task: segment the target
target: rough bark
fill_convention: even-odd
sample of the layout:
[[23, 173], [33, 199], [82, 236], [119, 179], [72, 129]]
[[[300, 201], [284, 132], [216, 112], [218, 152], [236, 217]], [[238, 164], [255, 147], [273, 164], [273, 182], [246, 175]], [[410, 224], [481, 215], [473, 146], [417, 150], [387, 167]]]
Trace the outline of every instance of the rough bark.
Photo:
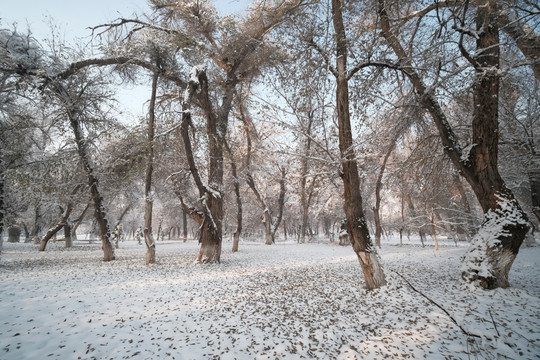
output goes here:
[[472, 148], [468, 156], [464, 154], [444, 113], [433, 92], [428, 89], [412, 64], [411, 59], [403, 48], [391, 26], [384, 0], [379, 0], [379, 15], [383, 35], [400, 60], [400, 64], [420, 96], [423, 104], [430, 114], [437, 128], [446, 153], [471, 186], [485, 214], [483, 224], [473, 241], [464, 261], [462, 276], [465, 281], [475, 284], [485, 289], [508, 286], [508, 273], [529, 228], [528, 220], [512, 193], [505, 185], [498, 171], [497, 165], [498, 143], [499, 37], [499, 30], [495, 20], [495, 6], [492, 1], [485, 1], [477, 9], [478, 35], [476, 57], [466, 56], [473, 64], [476, 70], [473, 91], [474, 98]]
[[347, 230], [351, 243], [360, 263], [368, 289], [374, 289], [387, 284], [376, 250], [371, 241], [363, 210], [360, 189], [360, 183], [354, 149], [350, 117], [347, 63], [348, 49], [342, 11], [343, 0], [332, 0], [332, 18], [336, 40], [336, 78], [337, 84], [336, 97], [337, 117], [339, 129], [339, 146], [342, 164], [342, 176], [344, 187], [344, 207], [347, 223]]
[[148, 115], [147, 136], [147, 150], [146, 154], [147, 158], [145, 176], [145, 207], [143, 231], [146, 247], [146, 265], [155, 263], [156, 259], [155, 251], [156, 244], [152, 232], [152, 214], [153, 208], [152, 185], [153, 164], [154, 158], [154, 143], [155, 121], [155, 107], [157, 91], [158, 73], [154, 73], [152, 79], [151, 97], [150, 99]]

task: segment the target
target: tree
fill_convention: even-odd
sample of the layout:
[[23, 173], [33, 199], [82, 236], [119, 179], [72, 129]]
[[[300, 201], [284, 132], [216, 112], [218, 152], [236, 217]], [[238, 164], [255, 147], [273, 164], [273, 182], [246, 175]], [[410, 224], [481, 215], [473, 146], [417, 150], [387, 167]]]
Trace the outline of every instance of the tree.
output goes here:
[[339, 133], [339, 145], [341, 157], [341, 175], [344, 187], [344, 208], [347, 224], [347, 231], [351, 243], [360, 263], [368, 289], [374, 289], [386, 285], [385, 277], [376, 250], [371, 241], [363, 209], [359, 175], [353, 141], [350, 117], [349, 92], [348, 83], [353, 74], [347, 67], [348, 57], [348, 45], [345, 27], [343, 19], [344, 1], [340, 0], [332, 0], [331, 13], [335, 34], [336, 52], [336, 65], [331, 67], [332, 73], [336, 79], [336, 104]]
[[[463, 265], [462, 275], [465, 281], [472, 282], [486, 289], [508, 286], [508, 272], [529, 227], [527, 218], [512, 193], [504, 184], [497, 167], [498, 137], [492, 135], [498, 133], [499, 57], [499, 30], [496, 22], [495, 5], [492, 1], [485, 1], [477, 7], [475, 16], [476, 26], [472, 27], [465, 22], [469, 14], [467, 6], [460, 8], [461, 14], [456, 26], [460, 31], [458, 44], [462, 55], [474, 68], [472, 124], [472, 141], [466, 151], [460, 144], [443, 109], [439, 103], [432, 88], [427, 86], [412, 61], [412, 55], [403, 46], [390, 20], [390, 8], [385, 1], [379, 0], [378, 12], [383, 36], [396, 55], [402, 71], [406, 74], [437, 127], [446, 154], [471, 186], [485, 214], [483, 225], [472, 243]], [[466, 49], [463, 40], [465, 35], [470, 33], [464, 29], [473, 29], [476, 45], [474, 56]]]

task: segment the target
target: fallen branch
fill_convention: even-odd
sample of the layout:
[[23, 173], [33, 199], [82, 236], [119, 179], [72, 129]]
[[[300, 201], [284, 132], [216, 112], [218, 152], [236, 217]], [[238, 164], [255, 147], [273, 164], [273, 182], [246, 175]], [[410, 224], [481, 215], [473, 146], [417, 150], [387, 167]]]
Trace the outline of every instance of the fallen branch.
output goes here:
[[463, 328], [447, 310], [430, 298], [420, 291], [415, 288], [405, 277], [396, 271], [392, 271], [401, 277], [409, 286], [410, 288], [422, 296], [426, 299], [431, 303], [443, 311], [452, 321], [464, 334], [470, 337], [481, 338], [483, 338], [481, 336], [473, 333], [471, 333]]

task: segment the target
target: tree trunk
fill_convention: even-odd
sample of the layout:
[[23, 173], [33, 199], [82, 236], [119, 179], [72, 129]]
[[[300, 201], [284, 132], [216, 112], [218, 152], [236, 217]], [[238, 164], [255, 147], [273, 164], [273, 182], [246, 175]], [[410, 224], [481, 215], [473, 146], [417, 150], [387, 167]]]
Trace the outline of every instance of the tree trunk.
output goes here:
[[71, 231], [71, 237], [73, 241], [77, 240], [77, 237], [76, 232], [78, 228], [81, 224], [85, 217], [87, 212], [90, 207], [90, 205], [92, 204], [88, 203], [79, 217], [73, 220], [73, 225]]
[[344, 208], [347, 221], [347, 230], [351, 243], [360, 263], [368, 289], [374, 289], [387, 284], [376, 250], [371, 241], [362, 206], [362, 199], [360, 191], [360, 184], [352, 137], [348, 91], [347, 56], [348, 49], [342, 12], [343, 0], [332, 0], [332, 17], [337, 44], [336, 61], [337, 71], [336, 75], [337, 85], [336, 100], [339, 131], [339, 145], [342, 164], [342, 177], [344, 185]]
[[122, 234], [122, 227], [121, 223], [123, 219], [128, 212], [131, 208], [131, 204], [128, 204], [123, 210], [118, 218], [116, 223], [114, 232], [115, 242], [115, 248], [119, 250], [119, 241], [121, 240]]
[[528, 219], [511, 192], [504, 184], [497, 167], [498, 143], [499, 34], [493, 11], [495, 7], [492, 1], [485, 0], [484, 5], [477, 8], [477, 21], [478, 33], [476, 54], [474, 59], [468, 56], [476, 70], [473, 88], [474, 106], [472, 127], [473, 131], [472, 148], [468, 156], [463, 151], [448, 121], [433, 92], [428, 89], [413, 66], [410, 58], [392, 31], [384, 0], [379, 0], [379, 13], [383, 35], [400, 60], [402, 68], [421, 97], [422, 102], [434, 120], [446, 153], [460, 172], [470, 184], [484, 212], [484, 221], [464, 259], [462, 274], [464, 280], [486, 289], [509, 286], [508, 273], [529, 228]]
[[184, 243], [187, 242], [188, 229], [187, 226], [187, 212], [183, 210], [183, 217], [182, 215], [183, 221], [183, 241]]
[[[213, 109], [208, 92], [208, 81], [205, 68], [197, 66], [192, 69], [189, 84], [184, 94], [182, 106], [182, 121], [180, 129], [191, 174], [199, 192], [202, 208], [202, 217], [199, 241], [201, 246], [196, 262], [209, 263], [219, 262], [221, 253], [223, 212], [223, 196], [221, 190], [223, 183], [223, 151], [228, 124], [228, 117], [232, 104], [234, 90], [237, 80], [233, 73], [228, 74], [229, 80], [226, 84], [221, 106], [217, 116]], [[209, 162], [208, 167], [208, 184], [203, 183], [198, 169], [195, 162], [188, 129], [193, 126], [190, 107], [192, 98], [196, 93], [198, 102], [206, 117], [206, 129], [208, 137]]]
[[44, 237], [40, 240], [40, 244], [38, 250], [41, 251], [45, 251], [48, 241], [60, 230], [65, 227], [72, 210], [72, 203], [69, 203], [66, 209], [59, 222], [53, 227], [48, 230]]
[[540, 223], [540, 156], [537, 154], [533, 154], [532, 166], [529, 168], [528, 175], [530, 187], [532, 208], [533, 213], [537, 219], [539, 225]]
[[239, 245], [239, 241], [242, 230], [243, 213], [242, 212], [242, 200], [240, 194], [240, 183], [238, 177], [236, 167], [236, 163], [233, 168], [234, 185], [234, 189], [237, 208], [237, 226], [233, 238], [233, 244], [232, 251], [237, 253]]
[[383, 159], [376, 182], [375, 193], [375, 206], [373, 207], [375, 226], [375, 243], [377, 247], [381, 248], [381, 240], [382, 228], [380, 211], [381, 195], [382, 185], [383, 185], [382, 181], [385, 169], [389, 158], [395, 147], [396, 142], [398, 138], [398, 135], [395, 135], [392, 140], [388, 147], [387, 151]]
[[98, 227], [100, 236], [102, 243], [102, 248], [104, 255], [103, 261], [111, 261], [115, 259], [113, 246], [110, 239], [110, 232], [104, 208], [103, 199], [99, 190], [99, 184], [98, 180], [94, 175], [90, 160], [90, 156], [87, 149], [87, 144], [83, 136], [80, 121], [78, 117], [80, 113], [75, 109], [68, 109], [70, 124], [74, 133], [78, 151], [78, 153], [88, 178], [88, 183], [92, 200], [94, 204], [94, 214], [96, 223]]
[[71, 234], [72, 225], [70, 221], [66, 219], [66, 222], [64, 226], [64, 230], [65, 246], [67, 248], [71, 248], [73, 245]]
[[20, 242], [21, 229], [18, 226], [14, 225], [9, 227], [8, 228], [8, 242], [11, 243], [16, 243]]
[[435, 246], [435, 250], [438, 251], [439, 249], [437, 236], [436, 231], [434, 216], [434, 214], [432, 211], [431, 217], [430, 224], [431, 222], [431, 227], [432, 235], [434, 240]]
[[156, 246], [152, 231], [152, 215], [153, 207], [152, 184], [153, 165], [154, 155], [154, 142], [155, 120], [155, 106], [157, 91], [158, 73], [154, 73], [152, 80], [151, 97], [149, 105], [147, 136], [147, 156], [145, 178], [145, 208], [143, 232], [146, 246], [146, 265], [154, 264], [156, 260], [155, 255]]

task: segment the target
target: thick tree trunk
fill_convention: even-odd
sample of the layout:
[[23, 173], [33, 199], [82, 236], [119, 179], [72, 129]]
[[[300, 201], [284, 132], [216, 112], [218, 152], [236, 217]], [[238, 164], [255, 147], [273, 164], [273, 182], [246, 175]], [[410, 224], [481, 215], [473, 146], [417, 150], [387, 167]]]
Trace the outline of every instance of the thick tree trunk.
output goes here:
[[[216, 116], [208, 92], [208, 82], [205, 69], [199, 65], [192, 69], [189, 84], [184, 94], [182, 106], [182, 121], [180, 129], [191, 174], [199, 192], [203, 212], [196, 215], [202, 216], [199, 240], [201, 247], [195, 262], [210, 263], [219, 262], [221, 253], [223, 212], [223, 197], [221, 191], [223, 183], [223, 152], [228, 124], [228, 117], [232, 104], [234, 88], [238, 80], [232, 73], [228, 74], [229, 80], [225, 88], [221, 106]], [[206, 116], [206, 129], [208, 137], [208, 154], [209, 158], [208, 171], [208, 184], [203, 182], [195, 161], [188, 130], [189, 126], [193, 126], [190, 108], [192, 98], [197, 93], [197, 102]]]
[[344, 208], [347, 221], [347, 230], [351, 243], [360, 263], [368, 289], [374, 289], [387, 284], [376, 250], [371, 241], [363, 210], [360, 189], [360, 184], [352, 137], [348, 91], [347, 56], [348, 48], [342, 14], [343, 0], [332, 0], [332, 19], [336, 35], [337, 50], [336, 54], [337, 60], [336, 72], [337, 85], [336, 100], [339, 131], [339, 143], [342, 165], [342, 177], [344, 185]]
[[399, 58], [403, 69], [420, 95], [424, 105], [431, 115], [436, 125], [446, 153], [471, 186], [484, 212], [484, 221], [478, 233], [473, 240], [462, 267], [462, 276], [465, 281], [475, 284], [485, 289], [508, 286], [508, 273], [529, 228], [528, 219], [511, 192], [504, 184], [497, 167], [498, 143], [499, 32], [494, 16], [495, 6], [492, 1], [486, 0], [477, 9], [477, 24], [478, 28], [477, 49], [474, 59], [468, 56], [476, 70], [473, 92], [474, 99], [472, 148], [468, 155], [464, 154], [448, 121], [433, 92], [427, 88], [413, 66], [410, 58], [392, 31], [384, 0], [379, 0], [379, 12], [383, 35]]
[[156, 260], [155, 255], [156, 246], [152, 231], [152, 215], [153, 207], [152, 186], [153, 163], [154, 157], [154, 142], [155, 120], [155, 106], [157, 91], [157, 84], [159, 75], [155, 72], [152, 79], [151, 99], [150, 99], [148, 120], [147, 137], [147, 157], [145, 177], [145, 208], [143, 232], [146, 246], [146, 265], [150, 264], [154, 264]]

